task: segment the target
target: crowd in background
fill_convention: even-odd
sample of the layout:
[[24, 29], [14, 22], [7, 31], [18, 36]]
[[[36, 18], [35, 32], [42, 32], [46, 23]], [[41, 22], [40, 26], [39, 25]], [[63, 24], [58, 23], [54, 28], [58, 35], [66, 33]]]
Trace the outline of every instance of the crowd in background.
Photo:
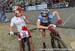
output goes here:
[[17, 4], [24, 6], [25, 6], [38, 5], [44, 3], [48, 4], [48, 5], [52, 6], [52, 4], [62, 3], [66, 2], [70, 2], [70, 0], [0, 0], [0, 6], [2, 9], [9, 10], [10, 8], [10, 11], [13, 5], [19, 5]]
[[71, 0], [14, 0], [15, 2], [16, 4], [16, 2], [22, 4], [29, 5], [33, 4], [32, 5], [38, 4], [42, 4], [43, 2], [49, 4], [52, 2], [53, 4], [63, 2], [69, 2]]
[[3, 13], [7, 12], [11, 12], [12, 10], [12, 6], [19, 5], [23, 6], [21, 7], [28, 6], [39, 5], [44, 3], [51, 7], [52, 7], [53, 4], [63, 3], [68, 2], [68, 3], [73, 0], [0, 0], [0, 19], [3, 19], [3, 20], [6, 19], [6, 16], [3, 17], [5, 18], [1, 18], [3, 14], [4, 16], [5, 14]]

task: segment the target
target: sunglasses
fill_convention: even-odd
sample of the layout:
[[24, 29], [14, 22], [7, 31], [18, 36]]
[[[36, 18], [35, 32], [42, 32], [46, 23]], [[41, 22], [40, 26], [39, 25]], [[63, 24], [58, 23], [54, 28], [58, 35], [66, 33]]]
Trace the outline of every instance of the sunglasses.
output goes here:
[[44, 17], [48, 17], [46, 16], [41, 16]]

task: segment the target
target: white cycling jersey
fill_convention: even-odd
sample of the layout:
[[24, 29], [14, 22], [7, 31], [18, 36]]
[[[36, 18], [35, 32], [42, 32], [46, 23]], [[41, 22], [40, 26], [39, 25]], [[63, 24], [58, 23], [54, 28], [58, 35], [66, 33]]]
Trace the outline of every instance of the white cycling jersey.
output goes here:
[[[22, 30], [23, 25], [24, 26], [26, 26], [26, 24], [24, 20], [27, 18], [24, 16], [18, 17], [14, 16], [11, 20], [10, 26], [12, 26], [16, 25], [18, 32], [21, 32], [17, 35], [19, 35], [18, 38], [18, 40], [20, 40], [25, 37], [29, 37], [30, 35], [30, 34], [27, 29], [26, 31]], [[20, 37], [19, 38], [19, 36], [20, 36]]]
[[25, 19], [27, 18], [24, 16], [18, 17], [14, 16], [11, 20], [10, 26], [12, 26], [16, 25], [18, 32], [21, 32], [22, 30], [22, 26], [26, 26], [26, 24], [24, 20]]

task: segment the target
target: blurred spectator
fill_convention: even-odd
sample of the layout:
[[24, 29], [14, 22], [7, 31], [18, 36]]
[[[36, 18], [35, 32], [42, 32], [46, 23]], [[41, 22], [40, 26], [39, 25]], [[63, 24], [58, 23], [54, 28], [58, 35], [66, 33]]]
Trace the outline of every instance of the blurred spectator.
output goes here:
[[52, 0], [53, 4], [59, 3], [59, 0]]
[[41, 3], [48, 3], [49, 0], [41, 0]]
[[8, 20], [4, 11], [3, 7], [0, 7], [0, 22], [8, 22], [9, 20], [9, 18]]
[[37, 0], [26, 0], [25, 6], [26, 5], [34, 5]]

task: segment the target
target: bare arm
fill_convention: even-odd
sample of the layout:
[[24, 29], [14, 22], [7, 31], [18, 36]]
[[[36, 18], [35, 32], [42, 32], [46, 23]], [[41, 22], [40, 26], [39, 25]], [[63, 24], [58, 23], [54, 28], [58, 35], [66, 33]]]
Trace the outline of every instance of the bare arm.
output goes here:
[[36, 22], [37, 28], [48, 29], [48, 27], [42, 26], [40, 25], [40, 21], [37, 20], [37, 24]]
[[9, 27], [9, 31], [12, 36], [13, 34], [13, 28], [14, 24], [12, 20], [11, 21]]
[[13, 28], [13, 26], [9, 26], [9, 31], [10, 35], [14, 35]]
[[13, 32], [13, 26], [9, 26], [9, 31], [12, 32]]
[[26, 23], [30, 24], [30, 22], [28, 18], [26, 16], [25, 21]]
[[57, 17], [58, 20], [61, 19], [58, 12], [56, 10], [55, 12], [54, 10], [53, 15]]

